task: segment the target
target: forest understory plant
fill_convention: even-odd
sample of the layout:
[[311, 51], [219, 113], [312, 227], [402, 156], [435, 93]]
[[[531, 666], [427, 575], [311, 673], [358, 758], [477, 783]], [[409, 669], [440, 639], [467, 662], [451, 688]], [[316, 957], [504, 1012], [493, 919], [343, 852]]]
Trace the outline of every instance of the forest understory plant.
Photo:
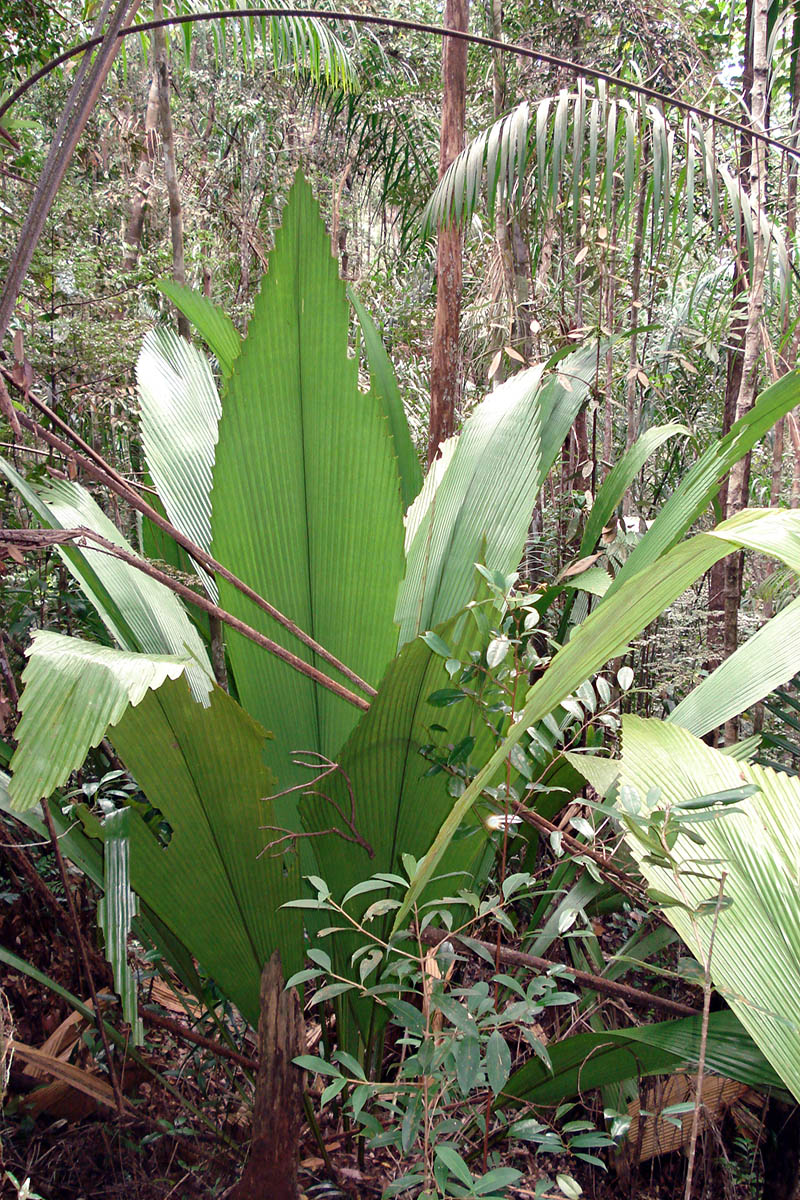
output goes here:
[[[797, 1092], [793, 1067], [776, 1044], [775, 1016], [793, 1000], [740, 983], [742, 1028], [728, 1012], [610, 1030], [602, 1013], [579, 1016], [591, 985], [592, 905], [646, 897], [635, 863], [622, 855], [619, 811], [606, 807], [602, 839], [582, 792], [581, 768], [603, 796], [620, 770], [597, 750], [618, 740], [618, 699], [634, 682], [626, 668], [603, 671], [684, 590], [727, 554], [748, 546], [800, 571], [797, 513], [755, 509], [684, 541], [730, 468], [800, 397], [798, 375], [790, 373], [765, 392], [725, 439], [706, 449], [635, 545], [602, 536], [646, 456], [683, 431], [676, 423], [642, 435], [598, 488], [573, 559], [549, 585], [531, 587], [517, 574], [535, 501], [595, 379], [602, 338], [512, 376], [477, 407], [423, 482], [386, 352], [365, 311], [357, 308], [370, 391], [359, 389], [359, 358], [348, 355], [350, 313], [310, 187], [296, 179], [245, 340], [207, 299], [173, 285], [164, 287], [206, 341], [217, 363], [160, 328], [148, 335], [138, 363], [144, 452], [150, 477], [180, 545], [169, 549], [146, 518], [137, 550], [129, 545], [86, 489], [69, 479], [26, 482], [9, 462], [3, 470], [98, 613], [103, 635], [94, 643], [41, 629], [33, 636], [5, 807], [40, 829], [34, 806], [61, 788], [106, 737], [130, 776], [113, 813], [51, 798], [48, 809], [65, 852], [104, 889], [107, 949], [116, 930], [115, 980], [133, 1030], [137, 1020], [125, 947], [129, 929], [154, 945], [202, 1003], [212, 984], [255, 1027], [262, 967], [275, 949], [298, 985], [329, 977], [313, 998], [336, 1001], [336, 1049], [326, 1056], [327, 1092], [369, 1137], [384, 1138], [383, 1119], [399, 1125], [402, 1156], [421, 1139], [420, 1164], [400, 1186], [445, 1195], [502, 1195], [519, 1177], [496, 1156], [495, 1136], [519, 1137], [546, 1153], [585, 1154], [615, 1141], [581, 1114], [564, 1123], [579, 1094], [698, 1061], [702, 1033], [705, 1066], [746, 1082]], [[800, 666], [790, 605], [756, 635], [769, 652], [757, 674], [750, 642], [688, 696], [671, 723], [700, 735], [795, 676]], [[435, 978], [429, 951], [397, 955], [396, 936], [413, 926], [423, 934], [433, 917], [490, 965], [491, 976], [450, 988]], [[577, 952], [522, 986], [514, 973], [501, 970], [504, 935], [538, 958], [558, 936]], [[197, 607], [227, 624], [227, 692], [213, 679], [209, 626], [189, 616], [193, 590], [208, 599]], [[571, 1009], [547, 1048], [530, 1030], [542, 1009]], [[490, 923], [490, 948], [462, 930], [462, 909]], [[400, 1029], [402, 1068], [382, 1054], [390, 1014]], [[320, 915], [331, 909], [349, 925], [324, 949]], [[31, 530], [2, 532], [10, 554], [37, 543]], [[556, 1108], [554, 1121], [505, 1112], [511, 1104]], [[512, 1073], [511, 1029], [531, 1053]], [[539, 1187], [578, 1195], [567, 1171]], [[536, 919], [525, 929], [505, 911], [511, 899]], [[302, 874], [311, 877], [318, 899], [300, 899]], [[719, 945], [726, 945], [727, 908], [719, 913]], [[559, 990], [571, 971], [581, 990]], [[724, 769], [744, 770], [734, 750]], [[747, 915], [750, 895], [729, 911]]]

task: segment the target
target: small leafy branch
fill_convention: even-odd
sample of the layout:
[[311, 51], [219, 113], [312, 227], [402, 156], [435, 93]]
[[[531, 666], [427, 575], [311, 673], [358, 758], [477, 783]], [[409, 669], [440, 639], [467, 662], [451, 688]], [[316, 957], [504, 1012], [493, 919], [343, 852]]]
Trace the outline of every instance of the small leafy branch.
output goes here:
[[[296, 1064], [327, 1081], [319, 1099], [322, 1108], [335, 1102], [369, 1148], [388, 1150], [405, 1169], [384, 1191], [385, 1198], [421, 1188], [420, 1197], [502, 1197], [523, 1173], [501, 1163], [497, 1147], [502, 1140], [534, 1145], [538, 1154], [566, 1154], [603, 1167], [596, 1150], [615, 1145], [614, 1139], [587, 1120], [575, 1119], [557, 1128], [574, 1105], [562, 1104], [549, 1121], [539, 1114], [507, 1119], [502, 1110], [511, 1098], [505, 1091], [513, 1068], [510, 1041], [522, 1045], [552, 1070], [539, 1018], [549, 1010], [574, 1004], [579, 996], [568, 988], [572, 974], [562, 966], [522, 979], [495, 970], [491, 949], [469, 935], [475, 924], [493, 921], [508, 933], [515, 933], [508, 905], [530, 895], [536, 885], [531, 874], [518, 872], [506, 879], [501, 893], [482, 898], [467, 890], [426, 903], [413, 928], [387, 939], [378, 931], [382, 920], [401, 903], [390, 894], [371, 901], [359, 916], [355, 902], [377, 892], [406, 889], [418, 864], [407, 855], [403, 864], [409, 878], [382, 872], [352, 887], [338, 903], [322, 878], [306, 877], [317, 896], [292, 901], [286, 906], [330, 913], [333, 921], [317, 937], [358, 935], [358, 945], [343, 968], [342, 955], [313, 946], [307, 952], [313, 966], [295, 974], [286, 985], [316, 984], [310, 1003], [315, 1006], [352, 994], [375, 1001], [392, 1027], [393, 1050], [400, 1054], [391, 1080], [376, 1083], [368, 1075], [369, 1054], [361, 1061], [340, 1048], [326, 1057], [303, 1055]], [[489, 967], [490, 976], [460, 985], [455, 982], [459, 947], [476, 948]], [[535, 1196], [578, 1197], [581, 1188], [571, 1176], [561, 1173], [537, 1182]], [[435, 919], [450, 931], [437, 947], [427, 946], [422, 937]], [[475, 1174], [472, 1164], [482, 1158], [481, 1169]]]

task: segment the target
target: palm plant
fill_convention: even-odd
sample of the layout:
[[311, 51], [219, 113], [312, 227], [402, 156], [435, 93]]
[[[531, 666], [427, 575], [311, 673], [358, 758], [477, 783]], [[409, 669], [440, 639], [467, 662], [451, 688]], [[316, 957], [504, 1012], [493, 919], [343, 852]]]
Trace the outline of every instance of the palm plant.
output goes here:
[[[74, 845], [124, 836], [130, 853], [130, 883], [152, 928], [165, 930], [174, 962], [188, 950], [251, 1023], [257, 1020], [260, 967], [277, 947], [288, 972], [298, 970], [305, 951], [299, 910], [279, 907], [299, 894], [301, 870], [313, 869], [338, 896], [374, 873], [397, 874], [405, 854], [421, 861], [394, 923], [398, 929], [420, 901], [442, 893], [442, 872], [485, 878], [494, 851], [479, 815], [515, 747], [531, 742], [533, 730], [716, 560], [742, 544], [761, 549], [799, 570], [797, 513], [764, 512], [682, 542], [683, 535], [708, 506], [728, 469], [798, 399], [798, 378], [790, 374], [766, 392], [726, 439], [706, 450], [616, 576], [577, 567], [528, 603], [542, 614], [565, 589], [587, 588], [597, 607], [572, 633], [528, 695], [500, 713], [495, 730], [476, 730], [466, 704], [448, 709], [447, 739], [455, 745], [472, 738], [471, 761], [483, 764], [456, 800], [424, 757], [439, 710], [429, 699], [450, 687], [454, 661], [488, 662], [486, 645], [503, 637], [494, 602], [519, 565], [534, 500], [589, 390], [597, 359], [596, 345], [583, 346], [546, 375], [540, 366], [521, 372], [487, 397], [448, 446], [423, 485], [388, 360], [367, 314], [358, 306], [372, 387], [359, 391], [357, 362], [347, 354], [349, 315], [344, 291], [309, 186], [297, 178], [245, 340], [204, 297], [167, 285], [216, 356], [222, 383], [221, 405], [204, 356], [160, 330], [148, 336], [139, 363], [144, 445], [150, 472], [174, 530], [204, 567], [199, 585], [226, 607], [198, 598], [232, 627], [228, 648], [232, 695], [215, 685], [203, 639], [160, 574], [130, 549], [83, 488], [66, 480], [33, 489], [7, 463], [2, 464], [99, 613], [114, 645], [95, 645], [41, 630], [32, 641], [9, 789], [11, 807], [23, 815], [62, 784], [106, 735], [166, 828], [160, 837], [133, 807], [124, 832], [78, 807], [84, 831]], [[633, 476], [659, 443], [682, 432], [675, 426], [645, 434], [599, 488], [579, 554], [590, 556]], [[758, 687], [746, 665], [728, 680], [726, 706], [749, 703]], [[339, 1029], [351, 1047], [370, 1029], [371, 1014], [356, 1002]], [[796, 673], [799, 665], [790, 653], [764, 691]], [[290, 628], [260, 599], [259, 592], [298, 623]]]

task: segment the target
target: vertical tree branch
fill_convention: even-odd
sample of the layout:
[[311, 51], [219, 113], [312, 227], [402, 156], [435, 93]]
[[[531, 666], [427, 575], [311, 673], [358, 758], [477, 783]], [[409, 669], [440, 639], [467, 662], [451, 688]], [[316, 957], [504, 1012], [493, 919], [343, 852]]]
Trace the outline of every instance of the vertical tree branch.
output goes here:
[[[454, 223], [439, 230], [437, 242], [437, 299], [433, 338], [431, 376], [431, 403], [427, 459], [429, 465], [436, 456], [440, 444], [454, 432], [456, 407], [460, 396], [460, 368], [459, 337], [462, 282], [462, 233]], [[465, 119], [467, 50], [466, 42], [445, 37], [443, 41], [443, 102], [440, 144], [439, 179], [463, 148]], [[469, 0], [446, 0], [444, 22], [447, 27], [460, 31], [468, 29]]]
[[125, 253], [122, 266], [124, 271], [131, 271], [136, 265], [140, 249], [149, 194], [153, 179], [153, 167], [156, 154], [158, 114], [158, 75], [154, 70], [148, 95], [144, 124], [144, 142], [136, 172], [134, 186], [134, 193], [128, 220], [125, 231]]
[[[630, 318], [632, 331], [629, 344], [629, 360], [626, 381], [626, 449], [630, 449], [637, 437], [639, 424], [638, 393], [638, 374], [640, 367], [638, 359], [638, 327], [640, 323], [641, 297], [641, 277], [644, 241], [644, 227], [649, 177], [647, 166], [648, 138], [643, 135], [639, 168], [640, 174], [634, 225], [634, 237], [632, 254], [630, 283], [631, 291]], [[623, 510], [626, 515], [631, 512], [631, 496], [629, 490], [624, 497]]]
[[[16, 249], [9, 263], [0, 298], [0, 342], [8, 328], [18, 296], [59, 187], [121, 43], [116, 34], [132, 20], [142, 0], [119, 0], [104, 37], [90, 69], [91, 51], [86, 51], [55, 134], [32, 201], [21, 230]], [[101, 10], [96, 29], [99, 34], [111, 5], [107, 2]]]
[[[180, 284], [185, 285], [183, 221], [179, 184], [176, 166], [174, 133], [171, 116], [169, 70], [165, 27], [156, 27], [153, 31], [153, 41], [155, 68], [158, 84], [159, 113], [163, 146], [165, 180], [169, 205], [170, 225], [173, 259], [173, 279]], [[185, 338], [190, 339], [190, 325], [183, 312], [177, 311], [178, 332]], [[163, 19], [163, 0], [154, 0], [153, 6], [154, 20]]]
[[[741, 377], [733, 416], [735, 422], [743, 418], [752, 407], [755, 399], [762, 344], [762, 327], [764, 311], [764, 282], [767, 248], [761, 225], [766, 203], [767, 167], [766, 146], [761, 138], [751, 138], [749, 158], [749, 197], [754, 233], [747, 316], [741, 365]], [[752, 0], [752, 15], [749, 33], [752, 59], [751, 124], [756, 133], [766, 132], [768, 68], [768, 20], [769, 0]], [[743, 558], [742, 553], [729, 556], [725, 584], [725, 657], [735, 652], [738, 642], [738, 616], [742, 586]], [[748, 503], [751, 455], [747, 454], [732, 467], [728, 482], [727, 517], [744, 509]], [[725, 726], [725, 742], [734, 742], [738, 733], [738, 721], [732, 718]]]

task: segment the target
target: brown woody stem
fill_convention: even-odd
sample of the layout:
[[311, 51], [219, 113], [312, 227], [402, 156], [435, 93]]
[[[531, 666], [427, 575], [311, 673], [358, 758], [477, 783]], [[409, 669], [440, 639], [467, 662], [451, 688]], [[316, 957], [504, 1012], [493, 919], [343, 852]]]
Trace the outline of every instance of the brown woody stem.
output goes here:
[[[576, 984], [639, 1007], [657, 1008], [676, 1016], [698, 1016], [698, 1010], [682, 1003], [593, 974], [569, 967], [569, 974]], [[483, 948], [492, 956], [498, 953], [500, 961], [505, 964], [537, 971], [548, 970], [555, 967], [564, 970], [564, 965], [539, 957], [505, 947], [500, 947], [499, 953], [494, 945], [470, 938], [470, 942]], [[445, 941], [450, 941], [469, 953], [471, 947], [456, 935], [436, 929], [427, 928], [416, 932], [418, 939], [426, 945], [436, 946]]]
[[369, 709], [369, 702], [330, 678], [314, 667], [211, 601], [142, 559], [86, 528], [67, 530], [4, 530], [2, 536], [3, 543], [37, 549], [47, 545], [60, 545], [72, 541], [80, 548], [95, 548], [124, 562], [165, 586], [185, 600], [226, 624], [342, 699], [363, 711]]

